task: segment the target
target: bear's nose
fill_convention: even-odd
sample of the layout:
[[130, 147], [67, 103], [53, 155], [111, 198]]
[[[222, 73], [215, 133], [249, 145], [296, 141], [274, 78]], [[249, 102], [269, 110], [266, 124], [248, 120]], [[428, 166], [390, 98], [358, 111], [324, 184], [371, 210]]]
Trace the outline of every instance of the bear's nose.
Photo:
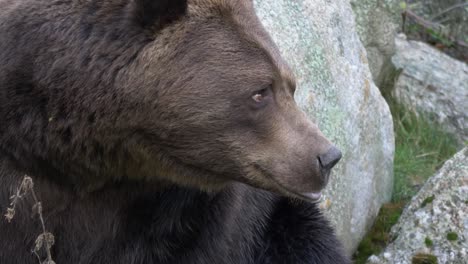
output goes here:
[[317, 158], [319, 162], [320, 166], [320, 171], [321, 175], [320, 180], [323, 186], [327, 184], [329, 179], [330, 171], [338, 162], [341, 159], [342, 155], [341, 151], [337, 148], [333, 146], [327, 151], [327, 152], [318, 156]]
[[330, 171], [338, 162], [341, 159], [342, 155], [341, 151], [337, 148], [333, 146], [327, 151], [327, 152], [318, 156], [318, 158], [320, 165], [322, 171], [326, 173]]

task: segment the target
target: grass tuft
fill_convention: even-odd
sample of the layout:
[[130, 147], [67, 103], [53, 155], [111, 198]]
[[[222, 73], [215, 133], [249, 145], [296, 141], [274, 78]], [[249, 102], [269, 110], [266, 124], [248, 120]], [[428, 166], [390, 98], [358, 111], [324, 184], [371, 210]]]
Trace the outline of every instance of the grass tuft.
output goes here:
[[437, 264], [438, 262], [438, 260], [436, 256], [431, 254], [419, 253], [415, 255], [414, 255], [412, 259], [412, 264]]
[[457, 143], [455, 138], [441, 129], [440, 126], [436, 125], [427, 118], [409, 111], [403, 106], [390, 101], [389, 105], [393, 114], [396, 140], [394, 167], [394, 191], [392, 200], [395, 202], [408, 200], [414, 196], [427, 179], [435, 173], [445, 161], [452, 157], [457, 152]]

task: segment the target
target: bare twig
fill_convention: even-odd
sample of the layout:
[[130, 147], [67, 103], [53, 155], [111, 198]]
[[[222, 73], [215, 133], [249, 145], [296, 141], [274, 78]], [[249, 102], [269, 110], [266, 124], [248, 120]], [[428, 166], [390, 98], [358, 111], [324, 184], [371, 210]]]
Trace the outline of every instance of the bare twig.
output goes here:
[[[32, 178], [26, 175], [25, 175], [20, 185], [17, 189], [15, 194], [10, 197], [11, 202], [6, 214], [5, 213], [5, 217], [8, 222], [11, 222], [15, 215], [16, 204], [21, 200], [30, 192], [34, 202], [32, 209], [33, 209], [33, 213], [37, 214], [41, 224], [42, 232], [36, 239], [34, 247], [33, 252], [37, 257], [40, 264], [55, 264], [52, 258], [51, 249], [55, 242], [55, 239], [52, 233], [48, 232], [46, 229], [45, 223], [43, 215], [43, 210], [41, 202], [39, 201], [35, 192]], [[46, 261], [42, 261], [39, 252], [42, 249], [44, 249], [47, 255]]]
[[439, 153], [437, 152], [430, 152], [428, 153], [424, 153], [416, 156], [415, 158], [422, 158], [428, 156], [436, 155]]

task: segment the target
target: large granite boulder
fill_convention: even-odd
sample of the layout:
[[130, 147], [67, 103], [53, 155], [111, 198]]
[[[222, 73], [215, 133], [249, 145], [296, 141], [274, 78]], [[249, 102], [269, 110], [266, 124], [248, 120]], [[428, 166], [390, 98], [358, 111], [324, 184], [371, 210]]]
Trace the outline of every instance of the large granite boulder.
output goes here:
[[[368, 261], [369, 264], [426, 263], [451, 264], [468, 264], [468, 148], [464, 148], [445, 164], [436, 175], [430, 178], [404, 211], [398, 223], [392, 228], [391, 237], [397, 238], [378, 256], [371, 256]], [[432, 263], [430, 259], [438, 261]]]
[[416, 112], [420, 112], [433, 119], [440, 124], [448, 132], [452, 133], [459, 141], [462, 146], [468, 139], [468, 68], [467, 64], [456, 60], [426, 44], [421, 42], [406, 40], [405, 36], [401, 34], [396, 39], [396, 43], [397, 51], [392, 60], [395, 66], [402, 71], [396, 82], [393, 92], [395, 98], [400, 102]]
[[367, 51], [371, 73], [375, 82], [379, 88], [386, 89], [390, 81], [388, 77], [393, 75], [394, 68], [392, 67], [391, 58], [395, 52], [395, 47], [394, 40], [398, 30], [400, 30], [402, 22], [400, 0], [350, 0], [355, 15], [358, 33]]
[[356, 248], [359, 242], [373, 222], [382, 204], [390, 199], [392, 190], [394, 143], [393, 126], [390, 111], [380, 92], [374, 84], [368, 67], [365, 50], [357, 35], [351, 6], [347, 0], [303, 0], [299, 1], [279, 0], [255, 0], [257, 13], [279, 47], [283, 55], [295, 72], [298, 80], [296, 99], [298, 103], [319, 126], [324, 133], [343, 151], [343, 159], [335, 169], [321, 205], [327, 215], [336, 227], [339, 236], [350, 253]]

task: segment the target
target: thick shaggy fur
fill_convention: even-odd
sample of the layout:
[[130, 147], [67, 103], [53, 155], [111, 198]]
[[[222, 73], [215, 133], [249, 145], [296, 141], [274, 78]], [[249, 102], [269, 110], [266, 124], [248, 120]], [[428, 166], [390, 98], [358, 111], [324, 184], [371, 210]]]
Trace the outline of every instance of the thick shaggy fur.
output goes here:
[[[0, 0], [0, 207], [3, 212], [9, 205], [9, 199], [25, 174], [34, 178], [36, 192], [44, 207], [46, 227], [56, 238], [52, 253], [56, 263], [130, 263], [139, 264], [218, 263], [222, 264], [257, 263], [349, 263], [330, 226], [313, 203], [290, 199], [275, 193], [292, 196], [304, 188], [322, 188], [328, 179], [318, 178], [316, 156], [330, 144], [293, 104], [294, 81], [272, 42], [254, 17], [250, 0], [194, 0], [187, 6], [185, 1], [113, 0]], [[37, 263], [36, 257], [30, 253], [40, 229], [39, 223], [31, 215], [30, 201], [26, 199], [19, 204], [12, 224], [0, 219], [0, 264]], [[282, 88], [275, 88], [275, 102], [260, 115], [257, 106], [244, 107], [241, 98], [262, 86], [269, 75], [281, 76]], [[298, 162], [297, 156], [314, 156], [314, 162]], [[291, 161], [273, 162], [268, 159], [291, 157]], [[244, 90], [231, 88], [240, 84]], [[304, 181], [315, 176], [313, 183]]]
[[[221, 192], [209, 193], [187, 188], [173, 187], [157, 192], [144, 184], [123, 183], [85, 198], [75, 197], [55, 186], [39, 186], [47, 213], [46, 224], [57, 240], [52, 252], [57, 263], [125, 263], [144, 264], [148, 263], [189, 264], [211, 263], [228, 264], [248, 263], [269, 264], [281, 264], [285, 263], [306, 264], [351, 263], [343, 255], [341, 247], [329, 225], [314, 204], [300, 201], [294, 201], [241, 184], [234, 184]], [[37, 235], [41, 232], [37, 220], [29, 218], [30, 207], [23, 205], [11, 224], [0, 220], [0, 261], [5, 264], [26, 263], [37, 263], [35, 256], [30, 253]], [[14, 186], [22, 174], [2, 162], [1, 169], [2, 184]], [[8, 188], [2, 187], [0, 200], [3, 209], [8, 202]]]

